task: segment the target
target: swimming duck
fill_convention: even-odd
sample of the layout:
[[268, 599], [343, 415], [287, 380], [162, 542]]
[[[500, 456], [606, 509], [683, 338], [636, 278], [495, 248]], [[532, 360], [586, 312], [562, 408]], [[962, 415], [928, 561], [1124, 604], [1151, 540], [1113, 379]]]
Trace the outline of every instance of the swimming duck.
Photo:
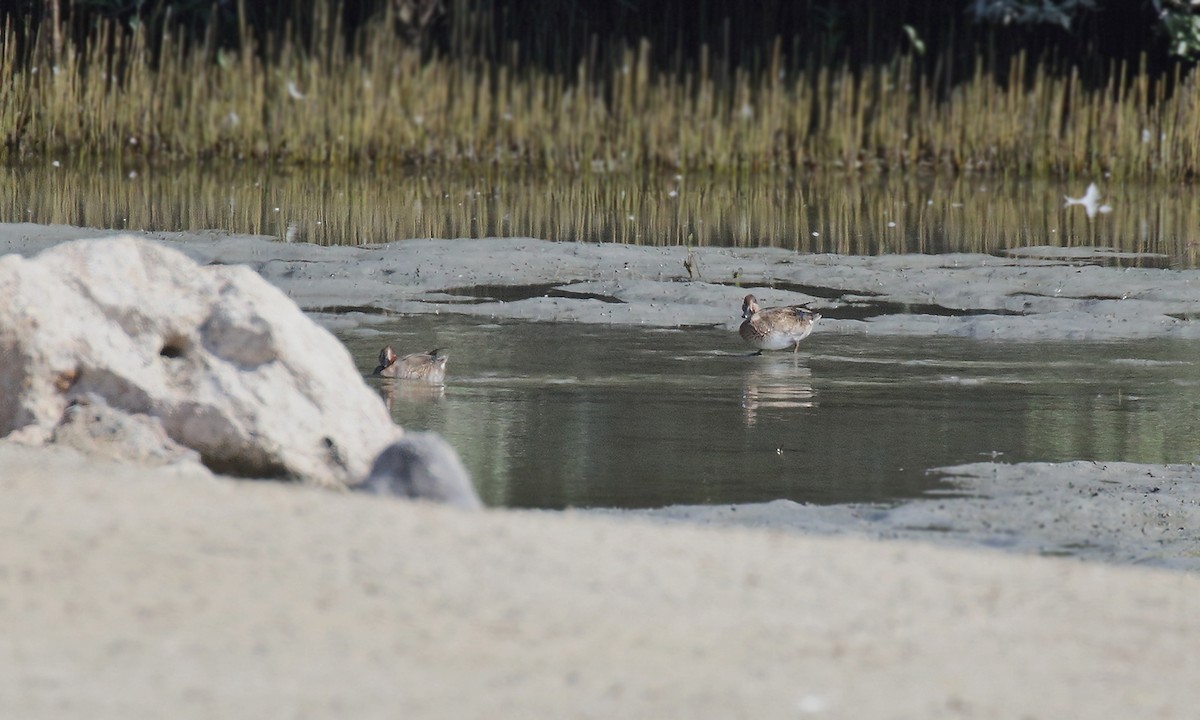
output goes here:
[[410, 354], [399, 358], [389, 344], [379, 352], [379, 363], [372, 375], [427, 382], [431, 384], [440, 384], [444, 382], [446, 363], [449, 357], [438, 348], [427, 352]]
[[761, 309], [753, 294], [744, 297], [741, 316], [745, 319], [739, 329], [739, 333], [746, 342], [761, 350], [780, 350], [792, 345], [794, 353], [798, 348], [799, 342], [806, 338], [812, 331], [815, 323], [821, 315], [801, 305]]

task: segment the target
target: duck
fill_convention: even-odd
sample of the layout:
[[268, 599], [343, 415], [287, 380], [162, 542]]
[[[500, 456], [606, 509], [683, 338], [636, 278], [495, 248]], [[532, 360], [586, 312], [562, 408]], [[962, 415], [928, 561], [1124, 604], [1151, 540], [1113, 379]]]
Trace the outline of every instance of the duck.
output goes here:
[[389, 344], [379, 352], [379, 364], [372, 373], [376, 376], [421, 381], [431, 384], [440, 384], [444, 382], [446, 364], [449, 357], [438, 348], [426, 352], [414, 353], [399, 358]]
[[760, 355], [763, 350], [781, 350], [791, 346], [795, 353], [798, 349], [799, 343], [811, 333], [816, 322], [821, 315], [801, 305], [761, 309], [754, 295], [750, 294], [745, 296], [742, 307], [742, 316], [744, 320], [739, 329], [739, 334], [749, 344], [757, 348]]

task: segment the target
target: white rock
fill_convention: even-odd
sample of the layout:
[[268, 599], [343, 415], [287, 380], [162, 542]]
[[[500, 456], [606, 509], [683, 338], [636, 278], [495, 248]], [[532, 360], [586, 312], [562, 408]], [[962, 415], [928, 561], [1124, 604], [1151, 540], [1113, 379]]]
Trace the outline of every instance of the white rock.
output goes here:
[[58, 245], [29, 260], [12, 254], [0, 258], [0, 397], [0, 435], [35, 444], [50, 442], [72, 398], [98, 397], [115, 410], [157, 418], [171, 440], [196, 452], [212, 470], [244, 476], [294, 478], [328, 486], [352, 485], [366, 476], [374, 456], [403, 433], [392, 421], [379, 396], [365, 385], [345, 347], [335, 338], [306, 317], [287, 296], [244, 266], [199, 266], [182, 253], [150, 241], [128, 236], [110, 239], [84, 240]]
[[75, 397], [65, 411], [59, 425], [55, 428], [52, 440], [54, 444], [72, 447], [88, 455], [135, 462], [144, 465], [162, 465], [182, 463], [199, 463], [198, 453], [177, 443], [168, 436], [159, 419], [145, 414], [130, 414], [111, 408], [104, 400], [93, 393]]

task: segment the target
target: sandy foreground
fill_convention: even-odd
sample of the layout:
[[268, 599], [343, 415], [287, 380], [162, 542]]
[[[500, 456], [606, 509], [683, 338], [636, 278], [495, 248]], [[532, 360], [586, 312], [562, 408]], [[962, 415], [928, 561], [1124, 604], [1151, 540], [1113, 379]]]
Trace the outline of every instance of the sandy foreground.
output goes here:
[[426, 505], [208, 477], [203, 472], [148, 471], [85, 459], [70, 452], [1, 447], [0, 625], [0, 715], [13, 718], [446, 717], [978, 718], [1193, 717], [1200, 702], [1200, 577], [1192, 574], [938, 548], [929, 545], [676, 526], [565, 514], [492, 511], [474, 514]]
[[[1032, 717], [1196, 717], [1200, 694], [1200, 574], [916, 543], [896, 528], [941, 522], [933, 510], [899, 510], [888, 541], [782, 532], [766, 521], [756, 528], [671, 523], [644, 517], [502, 511], [468, 513], [427, 505], [216, 477], [193, 465], [151, 469], [0, 442], [0, 717], [748, 717]], [[389, 248], [315, 248], [212, 235], [173, 238], [202, 260], [250, 263], [309, 310], [363, 306], [405, 312], [446, 311], [447, 289], [491, 282], [565, 283], [568, 294], [456, 308], [460, 312], [582, 322], [721, 323], [741, 288], [674, 281], [682, 269], [667, 249], [550, 245], [518, 240], [467, 245], [450, 260], [427, 256], [419, 276], [399, 283]], [[821, 283], [873, 298], [980, 309], [1017, 302], [1026, 315], [927, 316], [833, 321], [823, 331], [1030, 337], [1195, 337], [1200, 284], [1192, 274], [1073, 266], [1024, 257], [1000, 262], [983, 258], [809, 260], [800, 268], [791, 255], [708, 253], [704, 272], [779, 275], [781, 301]], [[107, 233], [82, 229], [0, 225], [0, 252], [31, 252], [58, 241]], [[1195, 525], [1194, 496], [1185, 493], [1171, 508], [1188, 543]], [[1108, 497], [1116, 514], [1161, 491], [1139, 485]], [[1191, 486], [1183, 467], [1152, 487]], [[977, 507], [982, 526], [993, 526], [995, 503]], [[437, 243], [417, 240], [408, 254], [437, 253]], [[1100, 484], [1113, 482], [1085, 467], [1074, 470]], [[595, 295], [618, 296], [622, 306], [590, 300]], [[1039, 496], [1039, 511], [1057, 501]]]

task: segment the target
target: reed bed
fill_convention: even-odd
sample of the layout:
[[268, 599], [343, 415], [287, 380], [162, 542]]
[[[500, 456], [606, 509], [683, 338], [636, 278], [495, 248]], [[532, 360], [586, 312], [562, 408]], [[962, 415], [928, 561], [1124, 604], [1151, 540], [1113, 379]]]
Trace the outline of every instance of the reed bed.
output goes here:
[[295, 165], [516, 170], [555, 173], [660, 171], [732, 173], [817, 167], [850, 171], [933, 168], [1067, 178], [1192, 179], [1200, 168], [1200, 98], [1194, 73], [1152, 78], [1144, 68], [1113, 67], [1108, 85], [1088, 90], [1074, 73], [1015, 57], [1001, 82], [980, 61], [973, 75], [955, 87], [936, 89], [906, 56], [858, 71], [784, 56], [778, 45], [758, 72], [726, 67], [702, 51], [697, 61], [670, 71], [655, 68], [648, 43], [603, 52], [612, 61], [584, 63], [572, 73], [554, 73], [521, 64], [515, 47], [511, 62], [489, 63], [465, 57], [422, 58], [392, 31], [390, 17], [367, 24], [350, 49], [324, 8], [305, 43], [285, 36], [259, 52], [246, 32], [241, 54], [225, 54], [164, 35], [155, 60], [142, 27], [127, 31], [104, 25], [82, 47], [67, 43], [57, 55], [42, 41], [31, 63], [17, 57], [15, 29], [0, 31], [0, 125], [5, 135], [1, 159], [10, 163], [40, 159], [108, 159], [113, 162], [256, 159]]
[[[1175, 267], [1200, 267], [1200, 198], [1188, 186], [1124, 184], [1102, 188], [1113, 212], [1088, 219], [1081, 207], [1063, 208], [1062, 195], [1081, 195], [1083, 187], [1044, 180], [1015, 180], [973, 175], [925, 177], [875, 176], [859, 179], [839, 173], [808, 173], [801, 182], [790, 176], [762, 175], [749, 182], [722, 175], [593, 175], [570, 182], [537, 174], [504, 173], [452, 176], [436, 173], [366, 173], [325, 169], [278, 172], [250, 167], [124, 169], [113, 166], [91, 169], [44, 166], [0, 169], [0, 220], [159, 231], [219, 229], [322, 244], [382, 243], [410, 237], [530, 236], [558, 240], [705, 247], [775, 246], [801, 251], [869, 255], [892, 253], [997, 252], [1030, 245], [1107, 246], [1130, 252], [1160, 253]], [[682, 265], [664, 271], [683, 274]]]

